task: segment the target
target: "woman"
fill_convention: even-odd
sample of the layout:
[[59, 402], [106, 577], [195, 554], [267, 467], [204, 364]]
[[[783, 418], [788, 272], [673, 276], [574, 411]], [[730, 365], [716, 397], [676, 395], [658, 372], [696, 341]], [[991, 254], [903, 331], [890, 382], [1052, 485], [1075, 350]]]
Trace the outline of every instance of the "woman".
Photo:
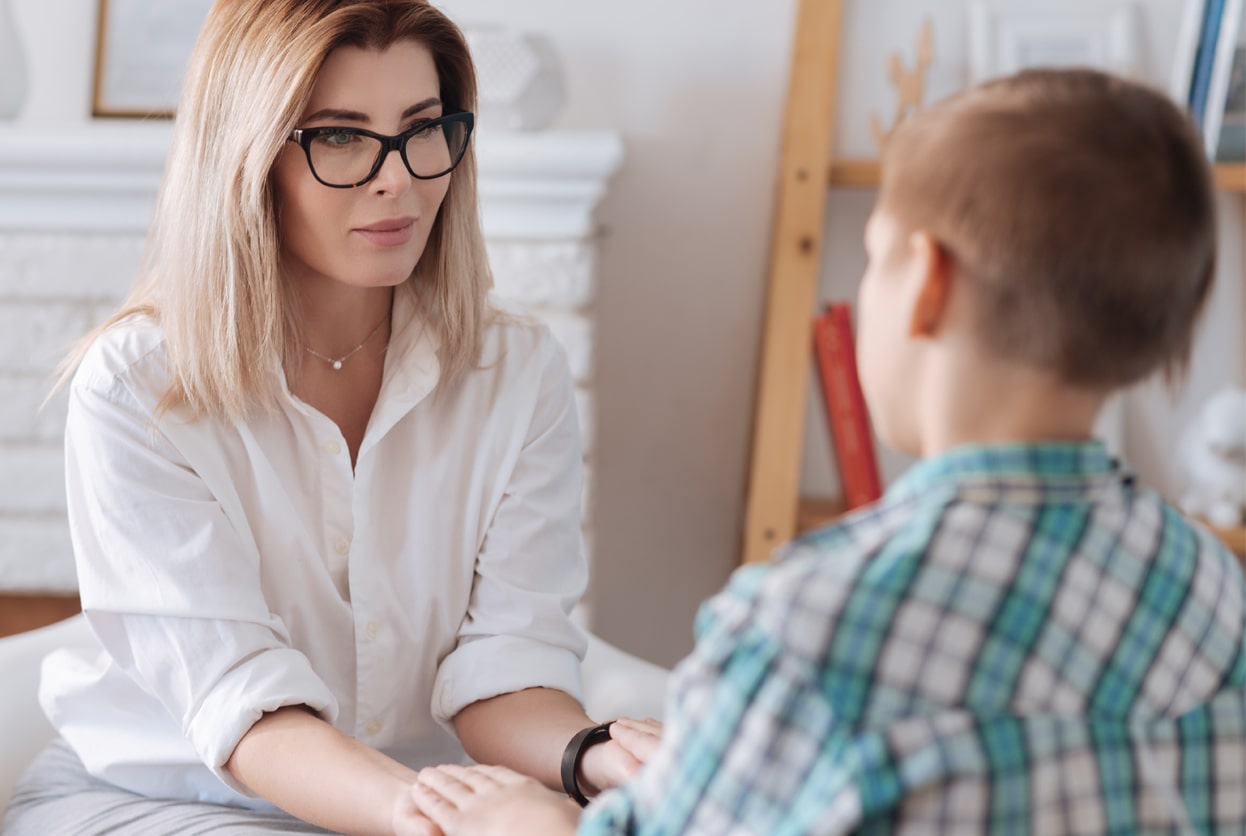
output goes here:
[[[568, 617], [587, 579], [579, 533], [580, 449], [567, 364], [547, 329], [489, 306], [490, 277], [478, 224], [471, 136], [475, 81], [468, 51], [456, 26], [421, 0], [218, 0], [208, 17], [189, 68], [142, 278], [121, 312], [87, 339], [74, 359], [66, 439], [69, 512], [84, 612], [107, 652], [98, 660], [55, 657], [46, 665], [42, 702], [61, 736], [29, 772], [5, 820], [5, 834], [248, 832], [302, 828], [274, 807], [324, 828], [351, 833], [435, 833], [410, 801], [417, 767], [464, 757], [507, 765], [558, 789], [563, 749], [590, 721], [575, 697], [584, 638]], [[617, 741], [585, 749], [577, 777], [587, 791], [621, 782], [638, 764]]]

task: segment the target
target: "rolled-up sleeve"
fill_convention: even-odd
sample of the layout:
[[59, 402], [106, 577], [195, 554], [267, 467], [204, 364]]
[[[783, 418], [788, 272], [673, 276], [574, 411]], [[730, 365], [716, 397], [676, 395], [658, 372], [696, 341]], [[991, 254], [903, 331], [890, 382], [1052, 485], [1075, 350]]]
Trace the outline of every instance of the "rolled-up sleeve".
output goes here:
[[[67, 502], [82, 602], [86, 617], [112, 660], [163, 705], [203, 762], [234, 790], [253, 796], [222, 769], [238, 742], [263, 713], [287, 705], [305, 704], [332, 723], [338, 710], [336, 699], [302, 653], [292, 649], [286, 625], [268, 609], [262, 590], [258, 549], [214, 497], [211, 491], [120, 378], [76, 380], [71, 389], [66, 432]], [[186, 420], [169, 414], [162, 421]]]
[[477, 557], [469, 607], [454, 648], [440, 664], [433, 693], [432, 714], [445, 728], [459, 711], [477, 701], [533, 687], [557, 689], [581, 700], [579, 665], [586, 649], [586, 637], [570, 617], [588, 582], [581, 531], [582, 453], [570, 372], [562, 349], [545, 331], [538, 354], [539, 382], [520, 450]]

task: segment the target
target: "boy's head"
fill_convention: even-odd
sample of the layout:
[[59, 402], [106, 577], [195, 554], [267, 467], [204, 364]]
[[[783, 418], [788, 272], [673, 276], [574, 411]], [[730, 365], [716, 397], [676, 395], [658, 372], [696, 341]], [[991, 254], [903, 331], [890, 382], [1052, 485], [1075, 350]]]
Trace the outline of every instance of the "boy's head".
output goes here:
[[[1156, 370], [1179, 374], [1188, 362], [1194, 327], [1215, 273], [1215, 190], [1201, 143], [1188, 117], [1162, 94], [1135, 83], [1090, 70], [1034, 70], [984, 84], [933, 106], [900, 125], [885, 147], [881, 191], [867, 240], [871, 263], [861, 287], [862, 376], [885, 374], [907, 362], [902, 351], [883, 364], [870, 355], [889, 352], [894, 341], [923, 336], [931, 318], [954, 298], [971, 338], [985, 355], [1049, 375], [1071, 388], [1104, 393], [1147, 377]], [[870, 307], [871, 286], [906, 271], [919, 277], [933, 270], [944, 285], [908, 290]]]

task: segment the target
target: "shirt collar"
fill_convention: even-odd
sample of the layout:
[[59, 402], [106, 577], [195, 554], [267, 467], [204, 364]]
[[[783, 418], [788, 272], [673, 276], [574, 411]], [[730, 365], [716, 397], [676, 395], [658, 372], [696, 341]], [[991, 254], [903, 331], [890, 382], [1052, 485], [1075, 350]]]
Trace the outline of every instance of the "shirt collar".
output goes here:
[[440, 344], [440, 334], [433, 319], [421, 308], [416, 290], [408, 283], [395, 288], [393, 305], [391, 331], [386, 363], [386, 377], [400, 369], [412, 370], [425, 375], [439, 376], [440, 366], [438, 355]]
[[887, 500], [902, 500], [941, 488], [980, 485], [1031, 487], [1085, 487], [1089, 484], [1117, 481], [1124, 475], [1118, 462], [1111, 457], [1102, 442], [1092, 440], [1083, 442], [1043, 442], [961, 446], [918, 462], [887, 490]]

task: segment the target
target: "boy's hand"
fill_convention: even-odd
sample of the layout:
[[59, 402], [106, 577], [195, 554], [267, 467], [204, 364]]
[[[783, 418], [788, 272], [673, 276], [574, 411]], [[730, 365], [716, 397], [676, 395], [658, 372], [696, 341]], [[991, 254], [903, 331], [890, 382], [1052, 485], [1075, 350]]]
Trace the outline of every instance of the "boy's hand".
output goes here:
[[611, 739], [588, 749], [584, 754], [580, 764], [579, 782], [582, 790], [591, 797], [607, 789], [627, 783], [656, 750], [661, 740], [663, 725], [654, 719], [639, 720], [620, 718], [610, 726]]
[[420, 810], [411, 795], [408, 793], [398, 799], [393, 811], [392, 820], [392, 826], [395, 836], [444, 836], [443, 832], [436, 823]]
[[578, 808], [575, 803], [545, 788], [537, 781], [500, 766], [472, 766], [445, 765], [420, 770], [418, 782], [412, 787], [412, 799], [417, 808], [440, 827], [446, 836], [490, 836], [496, 834], [551, 836], [574, 833], [578, 817]]
[[662, 723], [652, 718], [637, 720], [629, 718], [619, 718], [610, 728], [612, 740], [617, 742], [641, 764], [647, 763], [659, 747], [664, 729]]

